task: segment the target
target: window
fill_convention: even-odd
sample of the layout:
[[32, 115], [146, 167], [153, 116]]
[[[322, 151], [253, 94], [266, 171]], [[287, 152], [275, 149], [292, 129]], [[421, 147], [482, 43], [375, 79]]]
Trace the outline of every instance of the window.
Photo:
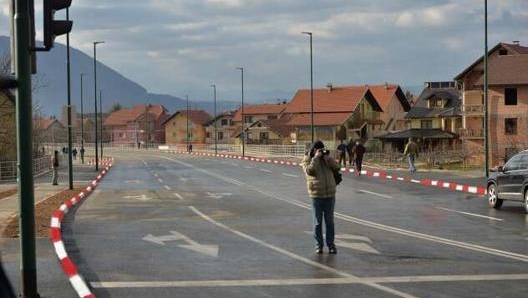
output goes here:
[[505, 135], [516, 135], [517, 133], [517, 118], [506, 118], [505, 121]]
[[500, 49], [499, 51], [499, 55], [502, 56], [509, 54], [507, 53], [509, 52], [505, 49]]
[[228, 124], [228, 119], [221, 119], [221, 126], [227, 126]]
[[211, 137], [211, 133], [210, 132], [206, 132], [206, 138], [210, 138]]
[[251, 123], [253, 122], [252, 117], [253, 116], [244, 116], [244, 121], [245, 119], [244, 123]]
[[222, 140], [223, 138], [223, 132], [217, 132], [217, 138], [218, 140]]
[[267, 119], [277, 119], [278, 118], [277, 115], [269, 115], [268, 114]]
[[421, 120], [421, 129], [430, 129], [434, 128], [432, 126], [432, 120]]
[[505, 100], [505, 105], [517, 105], [517, 89], [515, 88], [505, 88], [504, 94]]
[[267, 132], [260, 132], [260, 138], [261, 140], [265, 140], [269, 139], [269, 133]]

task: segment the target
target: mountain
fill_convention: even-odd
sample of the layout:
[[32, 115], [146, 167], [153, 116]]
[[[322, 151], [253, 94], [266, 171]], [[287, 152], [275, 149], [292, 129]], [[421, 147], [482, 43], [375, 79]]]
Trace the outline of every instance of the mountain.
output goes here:
[[[42, 116], [55, 116], [60, 118], [62, 109], [67, 103], [66, 46], [56, 42], [54, 48], [48, 52], [37, 52], [37, 74], [33, 75], [32, 80], [34, 90], [33, 95], [33, 102]], [[186, 100], [171, 95], [150, 93], [142, 86], [130, 80], [111, 68], [97, 61], [97, 99], [101, 93], [103, 112], [110, 110], [114, 104], [119, 104], [125, 108], [143, 104], [159, 104], [165, 107], [172, 113], [178, 110], [185, 109], [187, 105]], [[80, 111], [81, 80], [80, 73], [87, 73], [83, 78], [83, 108], [86, 113], [94, 112], [93, 58], [70, 46], [71, 99], [71, 104], [76, 106], [77, 111]], [[8, 36], [0, 36], [0, 58], [9, 55], [10, 41]], [[210, 102], [201, 102], [193, 101], [191, 108], [196, 109], [203, 109], [212, 114], [214, 110], [214, 104]], [[231, 109], [235, 109], [239, 106], [239, 102], [218, 101], [217, 106], [217, 112]]]

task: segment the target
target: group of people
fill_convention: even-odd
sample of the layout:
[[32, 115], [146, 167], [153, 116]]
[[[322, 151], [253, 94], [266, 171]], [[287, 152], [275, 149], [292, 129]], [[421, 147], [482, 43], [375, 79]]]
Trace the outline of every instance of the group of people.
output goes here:
[[342, 139], [337, 147], [338, 160], [338, 164], [346, 167], [347, 155], [348, 153], [348, 158], [349, 166], [355, 166], [356, 171], [357, 175], [361, 175], [363, 157], [366, 150], [362, 143], [358, 140], [354, 141], [351, 139], [347, 145]]
[[[313, 235], [315, 242], [315, 254], [322, 254], [325, 243], [329, 254], [337, 254], [337, 249], [335, 243], [335, 234], [334, 213], [336, 198], [335, 199], [337, 185], [334, 178], [334, 173], [341, 170], [341, 162], [346, 165], [345, 153], [349, 153], [349, 162], [352, 163], [352, 156], [354, 156], [354, 162], [360, 175], [362, 159], [365, 152], [364, 146], [357, 140], [353, 147], [347, 146], [341, 141], [337, 149], [339, 154], [339, 163], [329, 154], [325, 154], [325, 144], [321, 141], [316, 141], [306, 153], [302, 161], [302, 165], [306, 179], [306, 184], [308, 195], [311, 199], [313, 216]], [[412, 173], [416, 171], [414, 163], [419, 153], [419, 148], [412, 138], [409, 138], [404, 150], [404, 158], [408, 159], [409, 169]], [[325, 228], [325, 236], [323, 239], [323, 221]]]

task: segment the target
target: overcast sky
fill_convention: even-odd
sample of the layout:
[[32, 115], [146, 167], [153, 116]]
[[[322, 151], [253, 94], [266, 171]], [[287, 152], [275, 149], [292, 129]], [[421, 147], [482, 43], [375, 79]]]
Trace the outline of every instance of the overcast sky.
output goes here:
[[[103, 40], [107, 43], [97, 46], [97, 59], [153, 93], [164, 93], [182, 97], [188, 95], [191, 100], [207, 100], [213, 97], [211, 84], [217, 84], [218, 100], [238, 100], [240, 96], [240, 71], [235, 67], [244, 67], [244, 86], [247, 100], [279, 91], [293, 93], [300, 88], [310, 88], [310, 65], [309, 36], [300, 33], [307, 30], [313, 33], [314, 87], [324, 87], [328, 82], [337, 85], [371, 84], [389, 82], [404, 86], [419, 85], [426, 81], [450, 80], [481, 55], [484, 48], [484, 0], [74, 0], [69, 12], [74, 25], [70, 38], [71, 46], [93, 56], [93, 41]], [[488, 0], [489, 48], [500, 42], [520, 41], [521, 45], [528, 45], [528, 0]], [[0, 34], [8, 35], [8, 0], [0, 0], [1, 13]], [[41, 15], [41, 0], [35, 0], [37, 18]], [[37, 39], [42, 40], [41, 23], [37, 19]], [[65, 37], [57, 37], [56, 42], [65, 43]], [[58, 13], [57, 18], [65, 16]]]

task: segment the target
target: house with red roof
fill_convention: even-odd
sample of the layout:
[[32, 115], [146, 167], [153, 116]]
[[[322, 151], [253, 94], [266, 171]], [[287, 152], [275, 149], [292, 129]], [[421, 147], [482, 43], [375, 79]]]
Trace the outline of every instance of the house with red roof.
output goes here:
[[55, 118], [33, 118], [33, 129], [35, 134], [38, 138], [37, 143], [46, 143], [63, 144], [67, 144], [68, 140], [67, 133], [67, 127]]
[[[286, 102], [280, 102], [276, 104], [258, 104], [244, 105], [243, 116], [244, 120], [243, 122], [246, 135], [246, 144], [277, 144], [288, 143], [288, 141], [282, 138], [289, 135], [284, 131], [288, 129], [286, 122], [283, 118], [286, 109], [288, 105]], [[240, 107], [235, 113], [233, 117], [233, 123], [237, 128], [233, 136], [233, 139], [236, 144], [240, 143], [240, 137], [242, 130], [242, 110]]]
[[138, 105], [128, 109], [121, 109], [113, 112], [104, 120], [103, 125], [104, 129], [110, 136], [110, 140], [113, 144], [118, 145], [132, 146], [132, 147], [144, 145], [150, 146], [156, 144], [161, 144], [165, 143], [165, 135], [163, 123], [169, 116], [165, 107], [158, 105], [146, 104], [148, 105]]
[[165, 134], [165, 143], [168, 145], [184, 145], [188, 143], [191, 144], [206, 144], [206, 128], [213, 118], [210, 114], [203, 110], [179, 110], [165, 120], [163, 123]]
[[[340, 140], [359, 139], [366, 141], [374, 136], [374, 132], [380, 128], [383, 123], [381, 119], [382, 109], [368, 85], [360, 86], [353, 86], [335, 87], [328, 83], [327, 88], [313, 89], [313, 115], [314, 139], [322, 140], [330, 148], [334, 148]], [[298, 90], [284, 112], [291, 117], [286, 124], [292, 128], [292, 143], [311, 143], [312, 112], [311, 89]]]
[[484, 85], [484, 56], [479, 58], [454, 78], [462, 88], [462, 127], [459, 131], [459, 135], [466, 150], [474, 155], [473, 162], [481, 165], [485, 160], [485, 152], [484, 148], [485, 136], [484, 118], [486, 109], [488, 113], [488, 131], [489, 161], [491, 166], [503, 164], [512, 155], [528, 147], [528, 47], [522, 46], [517, 42], [512, 43], [499, 43], [488, 51], [488, 99], [486, 108], [483, 93]]
[[217, 116], [211, 120], [211, 122], [207, 124], [206, 129], [206, 144], [215, 144], [215, 132], [216, 134], [216, 140], [217, 144], [230, 144], [234, 143], [234, 135], [237, 128], [234, 124], [233, 119], [236, 111], [226, 111]]

